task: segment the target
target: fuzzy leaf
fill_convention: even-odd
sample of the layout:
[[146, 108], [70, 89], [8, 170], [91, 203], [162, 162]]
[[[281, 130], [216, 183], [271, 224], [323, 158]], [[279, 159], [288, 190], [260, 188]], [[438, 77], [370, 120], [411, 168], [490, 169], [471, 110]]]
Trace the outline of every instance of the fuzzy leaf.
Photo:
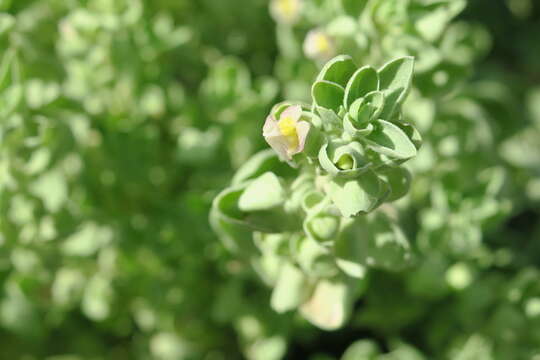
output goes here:
[[341, 104], [342, 104], [344, 93], [344, 89], [339, 85], [335, 83], [323, 80], [315, 82], [312, 88], [312, 96], [315, 103], [318, 106], [333, 110], [337, 113]]
[[333, 282], [326, 280], [322, 280], [317, 285], [311, 297], [300, 309], [303, 316], [314, 325], [322, 329], [329, 330], [333, 330], [342, 326], [347, 318], [350, 311], [350, 290], [346, 283], [342, 282]]
[[276, 175], [270, 172], [267, 172], [256, 179], [248, 185], [240, 197], [238, 203], [239, 209], [246, 212], [253, 211], [267, 210], [278, 206], [282, 205], [285, 199], [285, 192], [279, 180]]
[[327, 62], [317, 77], [317, 81], [324, 80], [328, 81], [333, 82], [343, 87], [345, 87], [349, 79], [356, 69], [356, 66], [353, 61], [351, 57], [346, 55], [340, 55], [332, 59]]
[[331, 131], [336, 128], [340, 128], [342, 122], [339, 116], [332, 110], [326, 109], [322, 107], [318, 107], [317, 111], [320, 115], [320, 118], [322, 122], [322, 128], [326, 131]]
[[[221, 192], [214, 200], [212, 208], [214, 223], [219, 230], [228, 227], [233, 227], [235, 232], [242, 228], [248, 228], [255, 231], [269, 233], [298, 230], [302, 225], [296, 217], [284, 212], [281, 206], [277, 208], [273, 207], [266, 210], [253, 211], [247, 212], [242, 210], [239, 205], [240, 199], [249, 183], [228, 188]], [[252, 207], [262, 207], [250, 199], [244, 199], [243, 209]], [[265, 206], [271, 206], [270, 200], [264, 198]]]
[[361, 153], [362, 149], [360, 144], [357, 142], [351, 142], [348, 144], [339, 146], [335, 146], [335, 144], [326, 144], [321, 147], [318, 156], [319, 163], [323, 169], [333, 176], [337, 176], [347, 178], [353, 178], [358, 176], [369, 168], [370, 164], [366, 162]]
[[344, 217], [350, 217], [362, 212], [368, 212], [374, 209], [379, 204], [381, 196], [384, 196], [383, 185], [378, 177], [371, 171], [367, 171], [356, 179], [350, 180], [339, 178], [335, 178], [326, 185], [325, 189], [334, 204], [339, 210]]
[[335, 265], [335, 261], [332, 254], [329, 253], [328, 247], [309, 237], [305, 237], [300, 242], [297, 255], [298, 263], [305, 273], [309, 274], [310, 276], [331, 277], [336, 275], [338, 271]]
[[348, 113], [354, 121], [355, 125], [359, 125], [366, 122], [378, 119], [379, 116], [384, 108], [384, 104], [385, 102], [383, 93], [378, 91], [373, 91], [375, 92], [368, 93], [365, 97], [355, 100], [350, 107]]
[[299, 306], [306, 297], [307, 283], [307, 279], [301, 270], [291, 264], [288, 263], [282, 266], [274, 289], [271, 298], [271, 306], [276, 312], [281, 313], [294, 309]]
[[391, 192], [389, 197], [385, 200], [389, 202], [397, 200], [404, 196], [408, 193], [411, 183], [412, 177], [410, 173], [406, 168], [402, 167], [388, 167], [383, 169], [380, 174], [385, 181], [389, 184]]
[[261, 151], [254, 155], [238, 169], [231, 183], [234, 185], [256, 178], [266, 172], [271, 171], [280, 176], [286, 177], [287, 176], [291, 176], [295, 174], [294, 170], [288, 165], [280, 160], [273, 149], [268, 149]]
[[385, 107], [380, 117], [387, 119], [391, 119], [395, 112], [407, 96], [411, 86], [411, 82], [414, 68], [414, 57], [402, 57], [385, 64], [379, 71], [379, 89], [385, 93]]
[[413, 143], [405, 133], [399, 127], [392, 123], [384, 120], [378, 120], [378, 125], [374, 131], [365, 138], [370, 142], [371, 147], [376, 151], [392, 158], [403, 159], [408, 159], [413, 157], [417, 154], [417, 149]]
[[308, 217], [304, 224], [304, 230], [309, 236], [318, 241], [322, 242], [332, 240], [339, 230], [339, 223], [340, 225], [339, 217], [323, 214], [317, 214], [317, 215]]
[[343, 104], [347, 108], [356, 100], [360, 98], [373, 91], [378, 90], [379, 82], [377, 71], [373, 67], [369, 66], [364, 66], [356, 71], [352, 76], [348, 82], [345, 90], [345, 94]]

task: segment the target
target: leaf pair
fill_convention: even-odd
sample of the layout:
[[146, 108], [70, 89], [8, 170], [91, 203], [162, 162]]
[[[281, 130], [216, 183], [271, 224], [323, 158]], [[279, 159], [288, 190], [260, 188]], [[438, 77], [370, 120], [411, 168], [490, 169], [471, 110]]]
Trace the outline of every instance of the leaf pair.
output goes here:
[[[414, 58], [410, 57], [399, 58], [386, 64], [378, 70], [368, 65], [358, 69], [350, 56], [341, 55], [329, 61], [320, 72], [312, 88], [312, 96], [317, 109], [322, 108], [331, 110], [337, 114], [343, 109], [350, 110], [354, 102], [377, 90], [383, 94], [376, 96], [375, 104], [384, 105], [378, 114], [380, 118], [391, 119], [399, 109], [409, 92], [414, 66]], [[355, 114], [360, 110], [361, 103], [356, 105]], [[367, 112], [368, 108], [362, 111]]]
[[392, 159], [405, 160], [415, 157], [420, 146], [421, 142], [420, 136], [416, 129], [411, 125], [402, 123], [394, 123], [384, 120], [379, 120], [373, 125], [375, 125], [374, 129], [365, 138], [370, 147], [375, 151]]

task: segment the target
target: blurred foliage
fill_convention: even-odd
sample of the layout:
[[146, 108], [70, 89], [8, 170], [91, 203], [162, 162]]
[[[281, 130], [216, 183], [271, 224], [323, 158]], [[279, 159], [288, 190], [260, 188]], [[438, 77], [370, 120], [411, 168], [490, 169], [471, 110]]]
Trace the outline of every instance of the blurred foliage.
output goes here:
[[[383, 360], [450, 359], [540, 359], [540, 86], [540, 6], [536, 0], [263, 0], [0, 0], [0, 358], [63, 360], [102, 359], [238, 359]], [[254, 260], [227, 250], [209, 228], [208, 216], [213, 198], [230, 183], [236, 170], [253, 154], [266, 147], [260, 130], [273, 104], [281, 100], [310, 101], [310, 87], [323, 64], [335, 54], [350, 54], [357, 64], [379, 66], [399, 56], [415, 56], [414, 86], [403, 109], [405, 119], [416, 126], [425, 141], [417, 156], [406, 164], [413, 177], [410, 194], [392, 204], [392, 210], [409, 242], [413, 260], [392, 270], [368, 269], [360, 298], [351, 305], [350, 319], [334, 332], [319, 330], [293, 311], [278, 315], [271, 307], [272, 288], [263, 283]]]

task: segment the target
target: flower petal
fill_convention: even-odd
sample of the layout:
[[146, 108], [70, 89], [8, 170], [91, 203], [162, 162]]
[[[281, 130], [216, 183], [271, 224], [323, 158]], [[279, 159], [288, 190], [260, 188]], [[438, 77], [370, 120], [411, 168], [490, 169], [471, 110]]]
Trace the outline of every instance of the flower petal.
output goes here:
[[302, 114], [302, 109], [300, 105], [292, 105], [294, 106], [290, 106], [281, 113], [280, 118], [280, 119], [288, 117], [291, 117], [294, 121], [298, 121], [300, 118]]
[[265, 137], [265, 140], [278, 155], [282, 160], [291, 160], [291, 156], [288, 152], [288, 144], [287, 139], [283, 136], [280, 135], [276, 136], [271, 136]]
[[266, 120], [263, 126], [263, 135], [265, 138], [271, 136], [280, 136], [281, 134], [279, 130], [278, 123], [278, 122], [273, 115], [269, 115], [266, 119]]
[[297, 128], [296, 126], [298, 137], [298, 145], [296, 149], [294, 150], [293, 154], [295, 154], [303, 151], [304, 149], [305, 144], [311, 125], [311, 124], [305, 121], [301, 121], [297, 123]]

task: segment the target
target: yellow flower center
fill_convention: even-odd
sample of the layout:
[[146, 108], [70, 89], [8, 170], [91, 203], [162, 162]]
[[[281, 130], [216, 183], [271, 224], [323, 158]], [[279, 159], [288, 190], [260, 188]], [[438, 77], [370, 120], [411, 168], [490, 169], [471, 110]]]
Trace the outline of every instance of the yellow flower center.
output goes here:
[[291, 18], [295, 16], [297, 5], [296, 7], [295, 1], [289, 0], [278, 0], [278, 7], [283, 15], [288, 18]]
[[296, 128], [296, 122], [291, 116], [287, 116], [282, 118], [278, 121], [278, 127], [282, 135], [286, 138], [289, 148], [289, 149], [293, 149], [297, 148], [299, 144], [297, 131]]
[[320, 53], [325, 53], [329, 51], [330, 49], [330, 43], [328, 37], [323, 34], [318, 34], [316, 37], [315, 41], [315, 45], [317, 49]]

